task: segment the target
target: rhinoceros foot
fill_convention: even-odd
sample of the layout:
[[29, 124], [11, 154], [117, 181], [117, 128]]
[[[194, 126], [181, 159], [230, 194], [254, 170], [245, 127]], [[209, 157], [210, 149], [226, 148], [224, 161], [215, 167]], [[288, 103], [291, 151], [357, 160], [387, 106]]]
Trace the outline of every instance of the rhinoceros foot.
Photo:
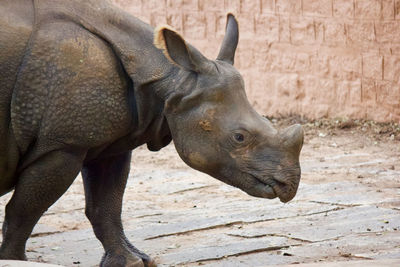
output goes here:
[[8, 250], [10, 249], [5, 249], [4, 246], [0, 249], [0, 259], [9, 260], [15, 260], [26, 261], [27, 259], [27, 258], [23, 250], [18, 251]]
[[124, 255], [117, 252], [106, 252], [104, 255], [102, 260], [100, 264], [101, 267], [109, 267], [113, 266], [124, 267], [143, 267], [145, 266], [141, 258], [137, 256], [133, 255], [126, 254]]
[[155, 261], [149, 256], [143, 252], [138, 249], [129, 242], [129, 240], [125, 239], [125, 242], [131, 252], [135, 255], [141, 258], [143, 262], [145, 267], [157, 267], [157, 265]]
[[133, 246], [129, 250], [108, 252], [105, 253], [100, 264], [100, 267], [155, 267], [157, 266], [155, 262], [149, 256], [138, 250]]

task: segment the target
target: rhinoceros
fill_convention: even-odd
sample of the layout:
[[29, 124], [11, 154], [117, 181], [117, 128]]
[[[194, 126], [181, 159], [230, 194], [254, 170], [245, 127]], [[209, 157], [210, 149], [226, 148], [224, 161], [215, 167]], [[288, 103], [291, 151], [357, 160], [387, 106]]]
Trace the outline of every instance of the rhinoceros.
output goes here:
[[125, 236], [121, 220], [122, 199], [130, 167], [131, 151], [145, 143], [150, 151], [158, 151], [172, 141], [179, 155], [188, 166], [208, 174], [253, 196], [270, 199], [277, 198], [286, 203], [295, 196], [300, 180], [299, 156], [303, 142], [303, 131], [301, 125], [294, 125], [283, 130], [276, 130], [271, 123], [252, 108], [245, 94], [243, 78], [233, 66], [239, 34], [237, 21], [231, 13], [227, 15], [226, 33], [216, 60], [207, 59], [169, 26], [152, 27], [104, 0], [1, 0], [0, 10], [0, 195], [15, 190], [7, 205], [2, 231], [3, 239], [0, 251], [0, 259], [26, 260], [25, 244], [39, 218], [68, 188], [81, 171], [83, 180], [86, 200], [85, 212], [105, 250], [100, 266], [151, 266], [156, 264], [151, 258], [133, 246]]

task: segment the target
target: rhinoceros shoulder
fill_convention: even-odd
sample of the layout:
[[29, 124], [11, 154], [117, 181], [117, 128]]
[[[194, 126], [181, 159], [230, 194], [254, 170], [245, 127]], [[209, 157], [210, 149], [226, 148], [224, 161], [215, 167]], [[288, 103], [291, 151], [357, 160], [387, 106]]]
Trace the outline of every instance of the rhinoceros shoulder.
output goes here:
[[120, 62], [107, 42], [74, 23], [62, 20], [54, 20], [50, 23], [43, 23], [35, 31], [26, 56], [20, 70], [15, 88], [11, 107], [12, 113], [12, 124], [20, 147], [28, 149], [30, 141], [37, 138], [55, 140], [61, 143], [86, 147], [98, 146], [113, 141], [121, 136], [125, 135], [130, 125], [132, 115], [129, 105], [129, 91], [130, 82], [129, 78], [125, 73]]

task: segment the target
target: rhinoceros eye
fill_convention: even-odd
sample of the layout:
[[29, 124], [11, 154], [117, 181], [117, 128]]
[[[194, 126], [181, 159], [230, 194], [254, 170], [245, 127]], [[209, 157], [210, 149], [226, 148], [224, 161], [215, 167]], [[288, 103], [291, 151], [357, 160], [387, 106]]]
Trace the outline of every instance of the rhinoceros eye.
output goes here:
[[244, 138], [245, 139], [243, 134], [239, 133], [235, 133], [234, 136], [235, 140], [240, 143], [244, 142]]
[[253, 143], [254, 139], [255, 140], [253, 135], [248, 131], [246, 129], [240, 128], [242, 129], [237, 129], [233, 131], [233, 132], [230, 136], [230, 141], [231, 145], [235, 148], [240, 148], [244, 146], [247, 146]]

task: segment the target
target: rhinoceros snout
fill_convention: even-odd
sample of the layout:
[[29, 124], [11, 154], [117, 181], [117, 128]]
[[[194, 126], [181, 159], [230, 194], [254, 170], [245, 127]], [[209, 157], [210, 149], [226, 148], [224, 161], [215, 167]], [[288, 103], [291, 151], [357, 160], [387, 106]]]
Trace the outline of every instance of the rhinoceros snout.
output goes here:
[[300, 180], [301, 175], [300, 172], [300, 167], [295, 168], [289, 171], [290, 172], [280, 173], [274, 175], [275, 186], [273, 188], [278, 198], [279, 196], [280, 201], [285, 203], [293, 199], [296, 195]]
[[297, 192], [301, 176], [301, 171], [299, 161], [299, 157], [304, 141], [304, 132], [302, 126], [298, 124], [296, 124], [286, 128], [279, 133], [281, 142], [279, 143], [280, 151], [278, 154], [281, 158], [273, 169], [276, 169], [271, 173], [269, 173], [269, 178], [267, 184], [271, 185], [277, 197], [283, 202], [287, 202], [293, 199]]

